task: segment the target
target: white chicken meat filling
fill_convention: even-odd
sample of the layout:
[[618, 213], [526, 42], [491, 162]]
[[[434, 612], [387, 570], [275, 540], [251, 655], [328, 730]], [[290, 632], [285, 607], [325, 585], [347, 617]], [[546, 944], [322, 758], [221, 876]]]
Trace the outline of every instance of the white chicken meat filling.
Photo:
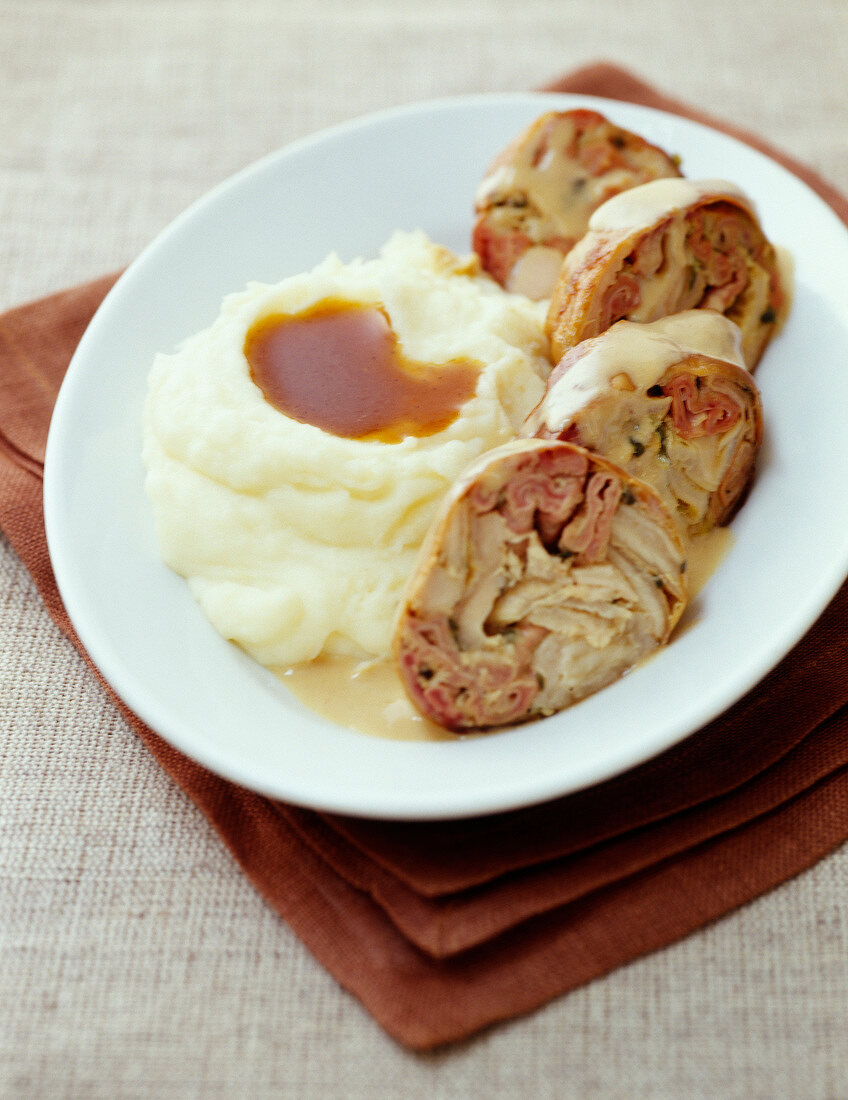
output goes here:
[[677, 596], [684, 598], [679, 549], [666, 531], [650, 520], [641, 508], [621, 506], [613, 519], [607, 560], [582, 564], [546, 549], [535, 529], [519, 536], [511, 530], [501, 512], [478, 514], [468, 503], [456, 512], [437, 567], [429, 578], [424, 599], [430, 611], [449, 614], [460, 650], [493, 652], [509, 644], [509, 628], [516, 623], [529, 623], [547, 630], [531, 661], [541, 688], [535, 704], [540, 712], [554, 712], [599, 689], [641, 660], [665, 639], [669, 626], [669, 605], [663, 586], [677, 578]]

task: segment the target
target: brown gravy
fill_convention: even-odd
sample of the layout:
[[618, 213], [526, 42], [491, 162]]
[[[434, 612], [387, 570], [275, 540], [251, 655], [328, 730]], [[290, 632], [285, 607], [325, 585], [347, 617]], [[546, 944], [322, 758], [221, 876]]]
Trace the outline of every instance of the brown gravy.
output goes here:
[[405, 358], [387, 314], [382, 308], [328, 298], [297, 315], [275, 314], [258, 321], [247, 333], [244, 350], [254, 380], [270, 404], [292, 418], [340, 437], [395, 443], [407, 436], [426, 436], [441, 431], [456, 419], [463, 404], [474, 395], [481, 363], [458, 359], [439, 366]]

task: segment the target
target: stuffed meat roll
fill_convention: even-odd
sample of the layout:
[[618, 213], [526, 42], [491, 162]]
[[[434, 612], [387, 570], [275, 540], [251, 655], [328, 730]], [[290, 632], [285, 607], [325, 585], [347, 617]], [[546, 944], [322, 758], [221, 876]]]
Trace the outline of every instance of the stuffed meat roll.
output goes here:
[[741, 329], [745, 362], [753, 370], [784, 314], [786, 300], [774, 248], [764, 235], [749, 199], [732, 184], [718, 181], [666, 180], [649, 182], [610, 199], [592, 214], [588, 231], [565, 259], [551, 302], [546, 323], [554, 362], [582, 340], [599, 335], [621, 318], [645, 323], [692, 308], [712, 309], [729, 317]]
[[723, 315], [707, 310], [693, 310], [645, 325], [621, 320], [600, 336], [583, 342], [567, 353], [551, 374], [545, 397], [525, 423], [522, 434], [573, 441], [626, 468], [628, 472], [655, 487], [686, 535], [695, 535], [728, 522], [743, 501], [751, 482], [762, 437], [762, 409], [757, 386], [743, 362], [740, 330]]
[[430, 531], [399, 612], [394, 641], [396, 663], [407, 694], [425, 715], [450, 730], [461, 731], [513, 724], [558, 711], [612, 682], [666, 641], [686, 604], [683, 546], [670, 516], [654, 490], [608, 461], [568, 442], [521, 438], [484, 454], [449, 493]]
[[581, 109], [543, 114], [496, 158], [483, 180], [475, 198], [476, 219], [471, 242], [484, 267], [504, 288], [538, 299], [550, 297], [564, 255], [587, 230], [590, 213], [611, 196], [652, 179], [680, 175], [677, 160], [639, 136], [616, 125], [594, 110]]

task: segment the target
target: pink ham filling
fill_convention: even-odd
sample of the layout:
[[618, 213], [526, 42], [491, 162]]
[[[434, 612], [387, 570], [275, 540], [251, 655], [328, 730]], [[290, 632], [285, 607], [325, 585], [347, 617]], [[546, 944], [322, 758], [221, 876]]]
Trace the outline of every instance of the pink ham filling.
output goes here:
[[579, 564], [602, 561], [606, 557], [613, 518], [621, 496], [621, 483], [618, 477], [604, 472], [595, 472], [589, 479], [586, 489], [584, 509], [573, 517], [562, 529], [558, 544], [560, 550], [574, 553]]
[[641, 298], [640, 284], [636, 276], [628, 271], [622, 271], [605, 294], [601, 306], [599, 332], [603, 332], [617, 321], [624, 318], [639, 305]]
[[563, 525], [578, 507], [583, 496], [585, 476], [588, 468], [588, 459], [579, 453], [566, 452], [560, 454], [546, 453], [538, 460], [520, 467], [504, 487], [504, 498], [501, 510], [510, 529], [518, 534], [527, 534], [535, 525], [543, 543], [548, 547], [555, 541]]
[[539, 688], [530, 660], [532, 653], [547, 632], [541, 628], [526, 624], [516, 628], [517, 642], [511, 652], [500, 657], [481, 655], [471, 663], [463, 661], [447, 619], [443, 615], [424, 621], [413, 619], [410, 624], [400, 661], [417, 705], [447, 729], [462, 729], [514, 722], [526, 717]]
[[756, 249], [749, 223], [741, 211], [718, 205], [705, 210], [698, 210], [691, 215], [687, 243], [692, 253], [701, 266], [708, 289], [700, 303], [700, 307], [726, 312], [745, 289], [748, 279], [745, 253], [755, 258]]
[[718, 255], [729, 255], [741, 248], [753, 254], [754, 246], [750, 224], [744, 213], [734, 207], [721, 204], [715, 204], [707, 208], [698, 209], [691, 214], [689, 219], [690, 229], [688, 243], [694, 255], [710, 270], [710, 265]]
[[682, 438], [691, 439], [728, 431], [734, 427], [741, 415], [741, 409], [729, 394], [703, 386], [699, 388], [691, 374], [678, 374], [663, 387], [663, 392], [672, 399], [671, 411], [674, 429]]
[[[757, 258], [750, 226], [742, 213], [734, 209], [715, 206], [705, 210], [697, 210], [691, 215], [687, 244], [702, 270], [708, 288], [697, 307], [727, 312], [744, 290], [748, 280], [745, 253]], [[628, 316], [640, 304], [641, 296], [638, 276], [649, 277], [660, 268], [663, 258], [662, 240], [668, 225], [667, 221], [644, 236], [626, 260], [627, 268], [621, 271], [604, 295], [601, 306], [599, 331], [603, 331], [619, 320]], [[772, 305], [778, 307], [783, 298], [772, 278]], [[668, 308], [672, 312], [677, 303], [670, 303]]]

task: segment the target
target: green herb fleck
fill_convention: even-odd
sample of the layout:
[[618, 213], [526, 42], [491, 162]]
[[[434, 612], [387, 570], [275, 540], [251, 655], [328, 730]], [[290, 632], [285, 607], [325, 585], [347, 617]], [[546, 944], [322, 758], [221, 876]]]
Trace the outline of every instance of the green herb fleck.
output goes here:
[[771, 324], [775, 322], [777, 318], [776, 311], [771, 307], [769, 307], [761, 314], [759, 319], [761, 324]]

